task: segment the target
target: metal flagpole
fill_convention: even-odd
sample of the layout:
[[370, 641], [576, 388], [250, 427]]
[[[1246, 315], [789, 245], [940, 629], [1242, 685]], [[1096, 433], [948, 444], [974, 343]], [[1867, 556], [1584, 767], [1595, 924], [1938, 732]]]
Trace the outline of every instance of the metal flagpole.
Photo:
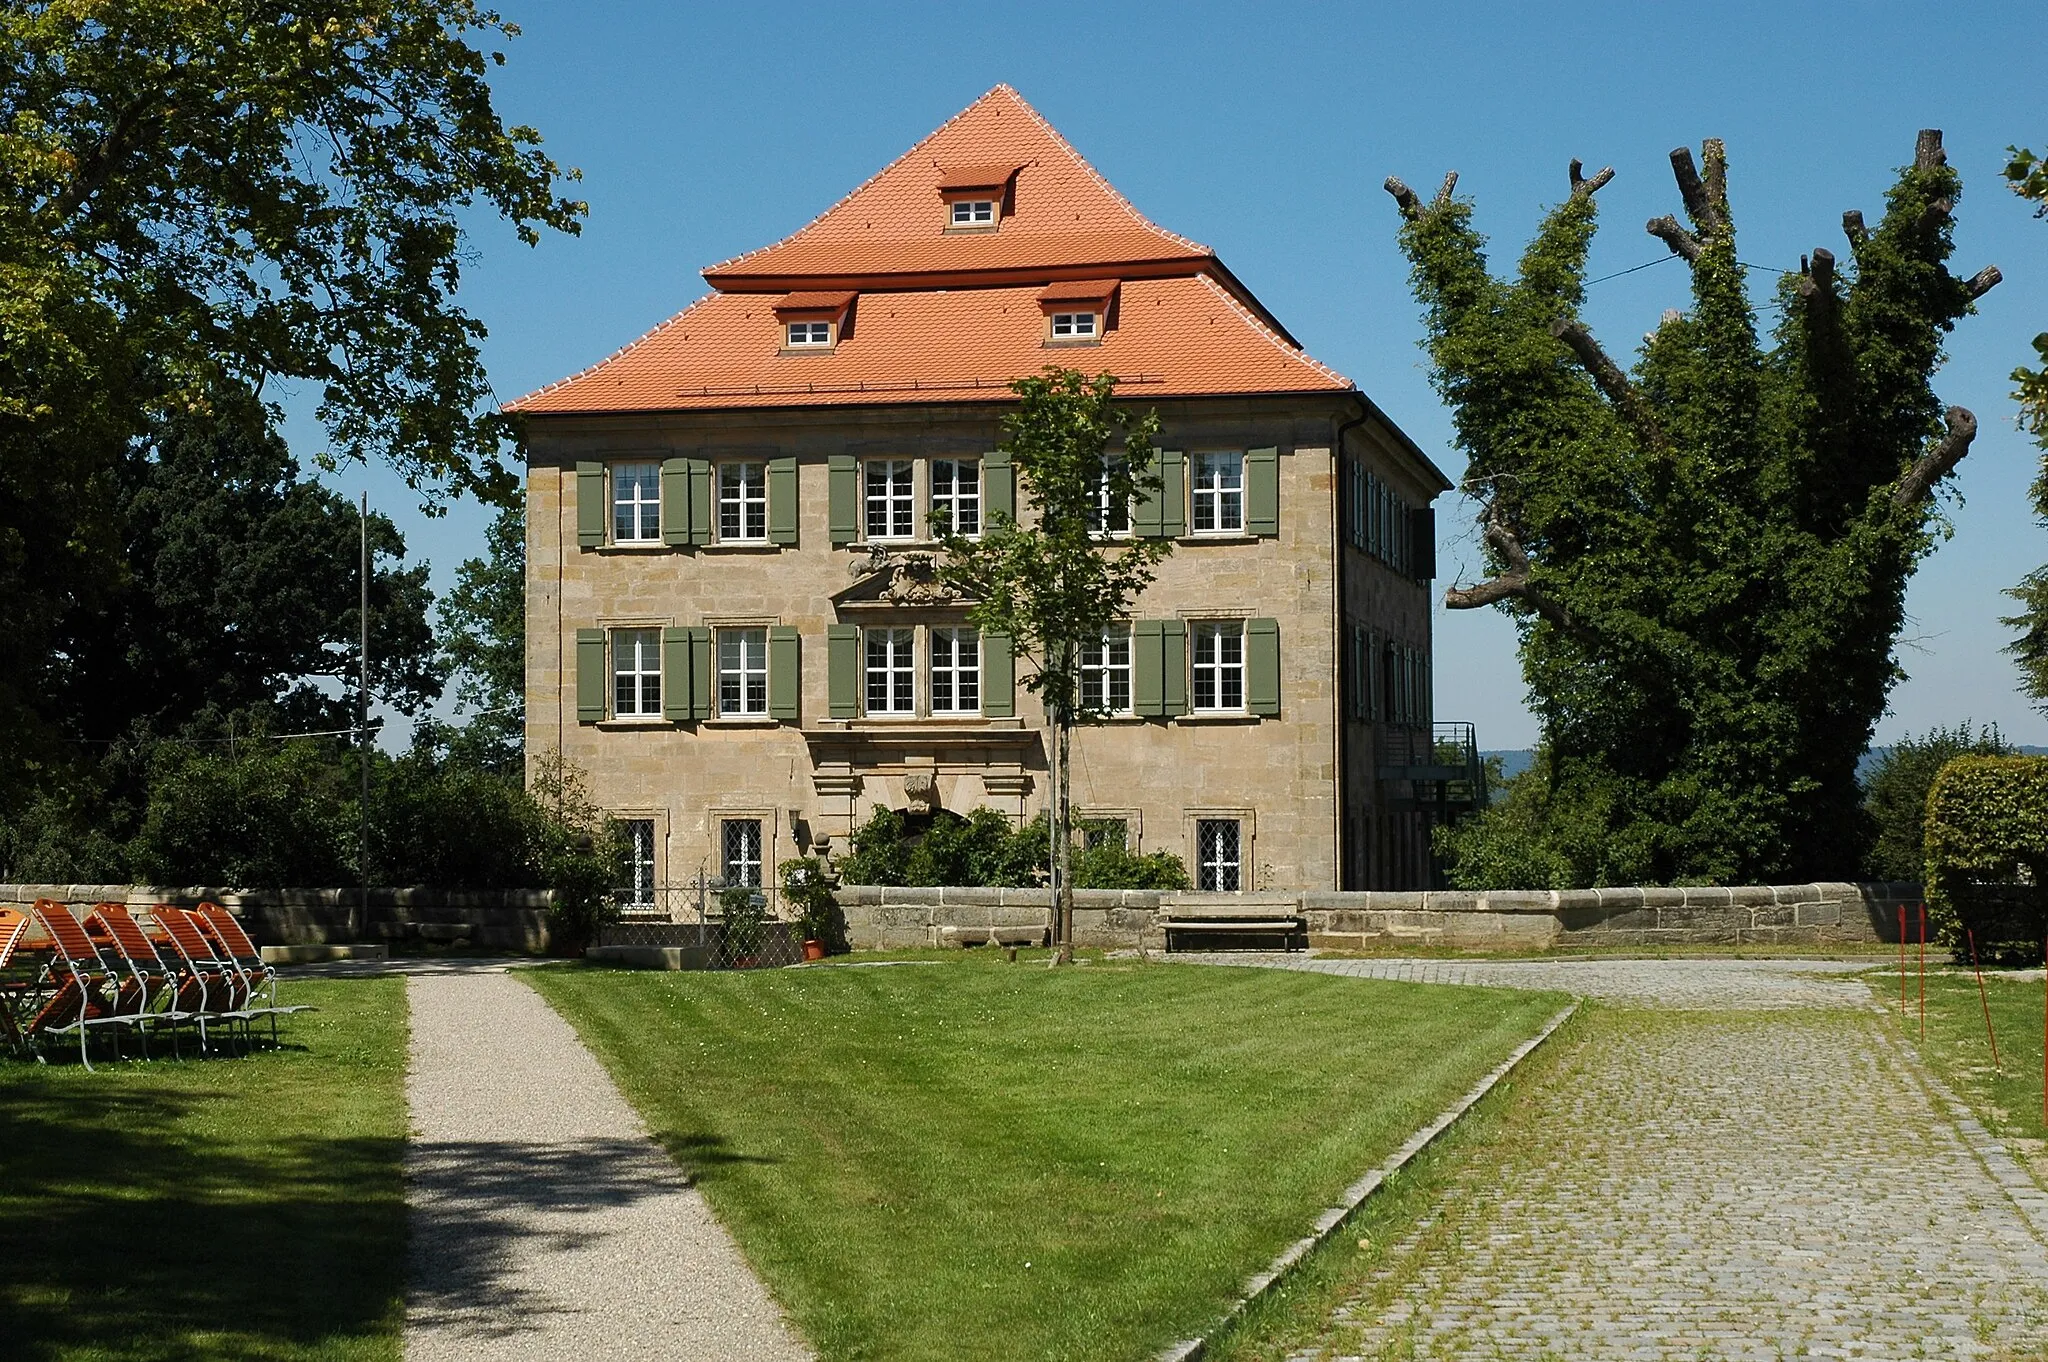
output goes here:
[[368, 652], [369, 586], [370, 557], [367, 541], [367, 490], [361, 494], [359, 511], [359, 660], [358, 735], [360, 746], [359, 855], [360, 888], [359, 919], [350, 935], [358, 939], [367, 928], [369, 905], [368, 814], [370, 781]]

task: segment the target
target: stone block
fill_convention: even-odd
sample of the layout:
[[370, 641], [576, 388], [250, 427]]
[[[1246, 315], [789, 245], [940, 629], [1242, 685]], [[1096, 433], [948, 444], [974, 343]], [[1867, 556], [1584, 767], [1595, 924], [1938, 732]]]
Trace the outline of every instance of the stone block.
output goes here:
[[1550, 891], [1489, 891], [1484, 896], [1483, 908], [1491, 912], [1520, 913], [1553, 913], [1558, 905], [1557, 895]]
[[1776, 886], [1771, 889], [1778, 904], [1791, 905], [1818, 902], [1821, 898], [1820, 886], [1813, 884]]
[[1641, 890], [1644, 906], [1656, 908], [1670, 908], [1683, 907], [1687, 900], [1687, 890], [1673, 887], [1648, 887]]
[[1838, 902], [1817, 902], [1797, 905], [1793, 908], [1792, 924], [1805, 927], [1822, 926], [1839, 926], [1845, 922], [1844, 905]]
[[586, 958], [595, 963], [612, 965], [624, 968], [665, 971], [698, 970], [712, 968], [715, 952], [711, 947], [657, 946], [619, 946], [592, 946], [585, 951]]
[[1000, 888], [952, 887], [936, 891], [938, 902], [944, 906], [971, 905], [994, 907], [1002, 903], [1004, 891]]
[[1772, 904], [1752, 907], [1749, 911], [1749, 928], [1755, 929], [1790, 926], [1796, 924], [1798, 906]]
[[1775, 891], [1769, 887], [1759, 886], [1741, 886], [1728, 889], [1729, 901], [1736, 906], [1753, 907], [1770, 905], [1776, 902]]

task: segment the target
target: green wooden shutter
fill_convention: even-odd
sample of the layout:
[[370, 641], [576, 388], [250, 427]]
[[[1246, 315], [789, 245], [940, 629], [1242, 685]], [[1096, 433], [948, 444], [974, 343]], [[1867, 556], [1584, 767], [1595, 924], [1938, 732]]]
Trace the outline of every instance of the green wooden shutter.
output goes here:
[[1161, 650], [1162, 712], [1169, 717], [1188, 713], [1187, 626], [1182, 620], [1161, 621], [1162, 645]]
[[1012, 640], [1009, 634], [999, 631], [984, 631], [981, 635], [981, 712], [985, 718], [1011, 718], [1015, 716], [1014, 659]]
[[1014, 522], [1016, 506], [1015, 497], [1015, 476], [1010, 453], [1006, 448], [987, 452], [983, 459], [984, 524], [992, 523], [999, 512]]
[[1279, 645], [1277, 620], [1263, 617], [1246, 620], [1246, 699], [1248, 712], [1269, 717], [1280, 713], [1280, 678]]
[[1177, 537], [1185, 533], [1186, 513], [1185, 471], [1186, 463], [1184, 452], [1168, 451], [1161, 454], [1160, 472], [1162, 485], [1159, 494], [1159, 534], [1163, 537]]
[[712, 631], [706, 627], [693, 627], [688, 630], [689, 672], [690, 683], [689, 702], [690, 716], [697, 721], [715, 717], [715, 698], [716, 692], [712, 667]]
[[661, 673], [663, 719], [671, 722], [684, 722], [690, 720], [689, 629], [670, 627], [662, 630]]
[[[1141, 493], [1132, 509], [1131, 524], [1133, 533], [1140, 537], [1158, 537], [1160, 532], [1161, 493], [1158, 488]], [[1160, 477], [1161, 457], [1157, 451], [1153, 451], [1149, 461], [1141, 471], [1155, 477]]]
[[594, 724], [607, 716], [606, 635], [602, 629], [578, 629], [575, 642], [577, 722]]
[[689, 501], [688, 543], [700, 546], [710, 544], [713, 508], [712, 465], [708, 460], [692, 459], [688, 461], [690, 493]]
[[662, 462], [660, 490], [660, 520], [663, 542], [671, 546], [684, 546], [689, 544], [690, 505], [689, 460], [677, 456]]
[[859, 475], [858, 462], [852, 455], [830, 455], [828, 462], [828, 488], [830, 539], [834, 546], [852, 544], [857, 536], [859, 501]]
[[1279, 534], [1279, 489], [1277, 447], [1248, 450], [1245, 457], [1245, 529], [1249, 534], [1271, 537]]
[[575, 490], [577, 509], [577, 533], [579, 548], [601, 547], [606, 541], [605, 467], [599, 462], [578, 462], [575, 471]]
[[1132, 623], [1133, 673], [1133, 710], [1141, 716], [1156, 717], [1165, 715], [1163, 682], [1162, 621], [1140, 619]]
[[771, 460], [768, 467], [768, 529], [770, 542], [777, 545], [794, 546], [798, 543], [799, 500], [797, 461], [793, 456]]
[[1410, 511], [1414, 546], [1412, 576], [1419, 581], [1430, 581], [1436, 576], [1436, 568], [1433, 508], [1423, 507]]
[[768, 683], [769, 687], [769, 715], [779, 721], [794, 722], [798, 720], [800, 687], [799, 634], [797, 628], [775, 625], [769, 629]]
[[860, 686], [860, 667], [859, 628], [851, 624], [833, 624], [828, 626], [829, 714], [834, 719], [849, 719], [857, 717]]

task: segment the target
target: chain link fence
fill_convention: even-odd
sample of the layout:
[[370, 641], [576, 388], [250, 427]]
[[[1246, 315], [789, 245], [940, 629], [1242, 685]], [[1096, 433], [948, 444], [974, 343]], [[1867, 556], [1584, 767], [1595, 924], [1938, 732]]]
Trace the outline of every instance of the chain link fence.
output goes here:
[[724, 877], [701, 877], [687, 885], [657, 887], [634, 896], [621, 895], [621, 919], [600, 931], [599, 945], [706, 947], [708, 964], [717, 969], [774, 968], [803, 961], [805, 954], [801, 922], [780, 914], [777, 891], [757, 885], [728, 883]]

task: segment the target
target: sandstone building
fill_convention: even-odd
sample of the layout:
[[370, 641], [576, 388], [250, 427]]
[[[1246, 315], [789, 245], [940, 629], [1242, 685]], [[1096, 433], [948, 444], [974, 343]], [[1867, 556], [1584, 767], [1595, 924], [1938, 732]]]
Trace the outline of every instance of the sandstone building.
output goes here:
[[1172, 537], [1176, 546], [1128, 624], [1089, 655], [1089, 686], [1117, 716], [1074, 739], [1076, 812], [1121, 822], [1134, 849], [1177, 852], [1202, 889], [1418, 888], [1428, 883], [1426, 819], [1408, 776], [1429, 752], [1431, 501], [1450, 486], [1436, 467], [1352, 382], [1313, 360], [1210, 249], [1147, 222], [1009, 87], [998, 86], [790, 238], [705, 270], [712, 292], [603, 362], [513, 403], [528, 430], [527, 750], [565, 753], [635, 837], [634, 898], [660, 902], [701, 877], [772, 882], [776, 862], [821, 846], [833, 851], [874, 806], [1000, 809], [1027, 819], [1046, 799], [1047, 734], [1005, 639], [978, 636], [922, 569], [935, 509], [964, 531], [1017, 504], [1016, 483], [997, 436], [1011, 381], [1052, 364], [1117, 375], [1119, 396], [1162, 416], [1161, 494], [1136, 508], [1105, 508], [1109, 532]]

